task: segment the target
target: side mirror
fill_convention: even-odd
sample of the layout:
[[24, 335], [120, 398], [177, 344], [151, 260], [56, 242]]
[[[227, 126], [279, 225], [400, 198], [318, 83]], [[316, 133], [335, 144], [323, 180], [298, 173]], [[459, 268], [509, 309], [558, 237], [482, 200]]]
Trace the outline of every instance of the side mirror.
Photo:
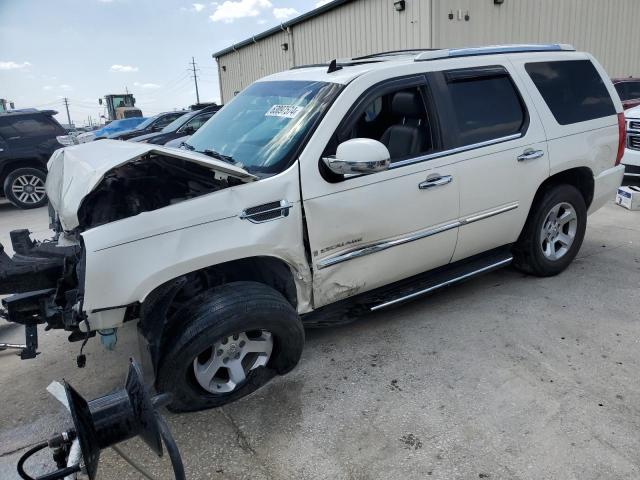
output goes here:
[[339, 174], [370, 174], [387, 170], [390, 164], [390, 154], [386, 146], [380, 142], [372, 139], [364, 138], [356, 138], [344, 142], [339, 145], [335, 156], [325, 157], [322, 159], [328, 168], [333, 172]]
[[180, 133], [183, 133], [187, 135], [192, 135], [196, 131], [194, 127], [192, 126], [187, 126], [182, 129], [181, 129]]

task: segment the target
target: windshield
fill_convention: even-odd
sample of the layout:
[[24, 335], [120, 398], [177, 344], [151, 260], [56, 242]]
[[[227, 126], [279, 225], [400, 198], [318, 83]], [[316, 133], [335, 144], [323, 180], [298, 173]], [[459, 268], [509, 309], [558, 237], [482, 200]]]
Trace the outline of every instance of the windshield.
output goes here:
[[150, 125], [160, 117], [160, 115], [156, 115], [147, 119], [135, 127], [137, 129], [144, 129]]
[[175, 131], [183, 125], [187, 121], [193, 116], [199, 112], [190, 112], [181, 116], [174, 120], [162, 129], [162, 133], [171, 133]]
[[187, 145], [200, 152], [209, 154], [239, 164], [249, 172], [279, 173], [291, 163], [291, 157], [340, 90], [340, 85], [325, 82], [303, 81], [265, 81], [252, 84], [215, 115], [190, 138]]

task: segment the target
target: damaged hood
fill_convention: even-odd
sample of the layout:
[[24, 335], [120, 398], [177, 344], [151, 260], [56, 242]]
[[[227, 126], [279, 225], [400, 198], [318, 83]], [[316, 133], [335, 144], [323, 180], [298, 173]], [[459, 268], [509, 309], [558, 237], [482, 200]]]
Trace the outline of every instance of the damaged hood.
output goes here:
[[157, 154], [193, 162], [206, 167], [219, 174], [236, 178], [244, 182], [251, 182], [258, 178], [243, 169], [199, 153], [186, 150], [165, 147], [156, 145], [112, 140], [102, 140], [57, 150], [48, 162], [48, 174], [46, 184], [46, 190], [51, 204], [58, 214], [61, 224], [66, 231], [72, 230], [79, 225], [77, 213], [84, 198], [95, 189], [110, 170], [135, 161], [148, 154]]

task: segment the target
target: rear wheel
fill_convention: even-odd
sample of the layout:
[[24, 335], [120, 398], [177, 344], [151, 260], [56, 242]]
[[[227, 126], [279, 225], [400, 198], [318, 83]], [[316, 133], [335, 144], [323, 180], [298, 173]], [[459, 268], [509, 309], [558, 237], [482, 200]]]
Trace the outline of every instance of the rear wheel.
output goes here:
[[552, 276], [560, 273], [567, 268], [574, 259], [581, 247], [585, 235], [587, 220], [587, 208], [582, 194], [574, 187], [570, 185], [558, 185], [547, 190], [536, 202], [533, 207], [523, 231], [514, 249], [514, 266], [524, 272], [539, 276]]
[[166, 346], [158, 371], [157, 380], [158, 390], [173, 393], [173, 399], [169, 409], [175, 411], [194, 411], [221, 406], [248, 395], [266, 383], [277, 374], [287, 373], [298, 364], [304, 344], [304, 330], [295, 309], [280, 293], [265, 285], [253, 282], [236, 282], [221, 286], [200, 295], [174, 316], [174, 323], [165, 342]]
[[28, 209], [37, 208], [43, 206], [47, 203], [47, 198], [45, 188], [46, 172], [35, 168], [26, 167], [24, 168], [19, 168], [9, 173], [4, 182], [4, 192], [7, 199], [15, 206], [22, 209]]

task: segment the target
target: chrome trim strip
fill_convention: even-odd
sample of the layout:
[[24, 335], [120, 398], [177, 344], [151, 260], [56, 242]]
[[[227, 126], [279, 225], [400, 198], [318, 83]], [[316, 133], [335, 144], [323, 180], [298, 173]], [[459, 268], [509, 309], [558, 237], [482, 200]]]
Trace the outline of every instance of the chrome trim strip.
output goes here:
[[436, 228], [429, 229], [416, 232], [408, 236], [392, 240], [388, 240], [384, 241], [364, 247], [352, 249], [346, 252], [333, 256], [325, 258], [317, 263], [317, 268], [322, 269], [356, 258], [379, 252], [390, 248], [408, 243], [431, 236], [459, 227], [460, 223], [459, 220]]
[[509, 256], [508, 258], [493, 264], [460, 276], [411, 294], [392, 300], [383, 303], [370, 308], [370, 311], [377, 311], [388, 307], [426, 294], [431, 292], [451, 285], [466, 279], [497, 268], [508, 265], [513, 261], [513, 257]]
[[492, 211], [488, 212], [469, 217], [461, 221], [461, 225], [465, 225], [473, 223], [504, 213], [514, 210], [518, 208], [519, 204], [517, 202]]
[[[247, 214], [245, 209], [238, 217], [242, 220], [247, 220], [251, 222], [256, 224], [260, 223], [264, 223], [288, 216], [289, 210], [294, 206], [286, 200], [281, 200], [279, 207], [269, 209], [250, 214]], [[271, 219], [260, 221], [254, 220], [255, 217], [269, 213], [273, 212], [280, 212], [280, 216]]]
[[425, 161], [439, 158], [476, 149], [501, 143], [508, 141], [517, 139], [522, 137], [521, 133], [511, 135], [474, 144], [468, 145], [426, 155], [410, 159], [400, 161], [392, 163], [389, 167], [389, 170]]
[[375, 253], [394, 247], [429, 237], [456, 228], [489, 218], [504, 213], [514, 210], [518, 208], [518, 203], [514, 203], [495, 210], [445, 224], [445, 225], [416, 232], [407, 236], [392, 240], [385, 240], [368, 246], [351, 249], [345, 252], [334, 255], [321, 260], [316, 263], [317, 270], [320, 270], [343, 262]]

